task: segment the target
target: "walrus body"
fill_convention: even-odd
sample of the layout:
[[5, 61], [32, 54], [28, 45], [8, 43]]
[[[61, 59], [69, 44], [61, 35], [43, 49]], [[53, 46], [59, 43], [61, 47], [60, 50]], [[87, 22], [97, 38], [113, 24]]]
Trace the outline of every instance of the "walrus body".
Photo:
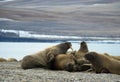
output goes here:
[[[83, 42], [80, 43], [80, 47], [78, 51], [74, 51], [67, 53], [68, 55], [73, 54], [73, 55], [75, 58], [75, 63], [76, 61], [75, 66], [77, 67], [77, 71], [85, 71], [91, 68], [91, 65], [89, 61], [84, 58], [84, 55], [89, 52], [88, 48], [87, 43], [83, 41]], [[75, 69], [75, 71], [76, 71], [76, 70]]]
[[93, 66], [94, 70], [95, 68], [96, 73], [107, 73], [120, 74], [120, 61], [119, 61], [104, 54], [100, 54], [95, 52], [90, 52], [86, 54], [85, 57], [85, 58], [91, 62]]
[[[89, 61], [84, 58], [85, 54], [89, 52], [88, 48], [87, 43], [83, 41], [83, 42], [80, 43], [80, 48], [79, 49], [75, 54], [76, 60], [77, 58], [78, 64], [79, 62], [81, 66], [84, 66], [84, 64], [90, 64]], [[87, 68], [83, 67], [86, 69], [81, 69], [85, 71]]]
[[60, 55], [56, 56], [53, 66], [54, 68], [52, 69], [57, 70], [63, 70], [70, 71], [71, 72], [80, 70], [79, 66], [76, 64], [75, 57], [71, 54], [72, 55], [62, 54], [58, 54]]
[[7, 62], [17, 62], [17, 59], [13, 58], [9, 58], [8, 60], [7, 58]]
[[120, 61], [120, 56], [110, 56], [113, 58]]
[[73, 54], [68, 54], [70, 55], [66, 54], [60, 54], [56, 56], [53, 64], [53, 69], [56, 70], [65, 70], [71, 72], [79, 72], [77, 71], [81, 72], [79, 71], [85, 71], [91, 68], [91, 65], [85, 64], [84, 65], [84, 61], [80, 60], [82, 61], [78, 61]]
[[83, 42], [80, 43], [80, 48], [75, 54], [75, 55], [77, 59], [81, 59], [85, 57], [83, 56], [88, 52], [89, 52], [87, 45], [87, 43], [83, 41]]
[[50, 68], [51, 64], [51, 63], [55, 57], [56, 55], [61, 54], [65, 54], [70, 47], [71, 47], [71, 43], [69, 42], [64, 42], [66, 43], [62, 43], [48, 48], [44, 50], [34, 54], [30, 55], [24, 57], [22, 61], [21, 66], [23, 69], [27, 69], [41, 67]]
[[0, 58], [0, 62], [6, 62], [7, 60], [3, 58]]

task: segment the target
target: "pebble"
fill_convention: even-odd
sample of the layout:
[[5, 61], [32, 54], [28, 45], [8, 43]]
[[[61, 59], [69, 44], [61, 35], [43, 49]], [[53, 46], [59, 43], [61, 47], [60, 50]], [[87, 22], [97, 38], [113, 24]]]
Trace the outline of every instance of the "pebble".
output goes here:
[[120, 82], [120, 75], [114, 74], [106, 74], [104, 73], [100, 74], [92, 73], [76, 72], [59, 71], [56, 71], [39, 68], [33, 69], [24, 70], [20, 68], [20, 64], [22, 63], [18, 62], [1, 62], [0, 65], [0, 82]]

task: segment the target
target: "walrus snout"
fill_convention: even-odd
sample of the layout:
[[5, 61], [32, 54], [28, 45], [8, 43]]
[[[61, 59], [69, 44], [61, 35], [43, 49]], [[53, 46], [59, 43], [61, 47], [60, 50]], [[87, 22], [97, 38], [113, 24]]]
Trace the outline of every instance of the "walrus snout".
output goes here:
[[65, 70], [71, 72], [77, 71], [81, 71], [81, 66], [79, 65], [74, 64], [70, 63], [69, 63], [65, 65]]
[[67, 63], [65, 66], [65, 70], [71, 72], [74, 70], [74, 64], [70, 63]]
[[71, 42], [65, 42], [66, 45], [73, 51], [72, 45]]

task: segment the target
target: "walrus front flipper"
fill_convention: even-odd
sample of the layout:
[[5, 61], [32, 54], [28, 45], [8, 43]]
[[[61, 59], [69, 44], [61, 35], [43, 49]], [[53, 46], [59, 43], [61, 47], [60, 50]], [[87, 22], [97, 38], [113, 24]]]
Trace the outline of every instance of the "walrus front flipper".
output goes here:
[[55, 55], [50, 53], [48, 53], [47, 56], [47, 67], [50, 69], [54, 69], [53, 66], [53, 64], [55, 60]]
[[38, 62], [34, 57], [30, 56], [25, 56], [22, 61], [21, 66], [23, 69], [28, 69], [40, 67], [45, 67], [39, 63]]
[[81, 66], [81, 71], [86, 71], [92, 68], [90, 67], [93, 65], [89, 64], [84, 64], [82, 65]]

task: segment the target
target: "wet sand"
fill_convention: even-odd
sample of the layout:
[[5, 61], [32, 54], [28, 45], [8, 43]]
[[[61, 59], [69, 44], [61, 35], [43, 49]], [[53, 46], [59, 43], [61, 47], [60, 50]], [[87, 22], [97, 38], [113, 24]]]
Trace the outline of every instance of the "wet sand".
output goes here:
[[100, 74], [90, 73], [78, 72], [74, 72], [60, 71], [56, 71], [44, 69], [40, 68], [32, 69], [25, 70], [21, 69], [20, 64], [20, 62], [0, 62], [0, 82], [120, 82], [120, 75], [114, 74], [104, 74], [106, 73]]

